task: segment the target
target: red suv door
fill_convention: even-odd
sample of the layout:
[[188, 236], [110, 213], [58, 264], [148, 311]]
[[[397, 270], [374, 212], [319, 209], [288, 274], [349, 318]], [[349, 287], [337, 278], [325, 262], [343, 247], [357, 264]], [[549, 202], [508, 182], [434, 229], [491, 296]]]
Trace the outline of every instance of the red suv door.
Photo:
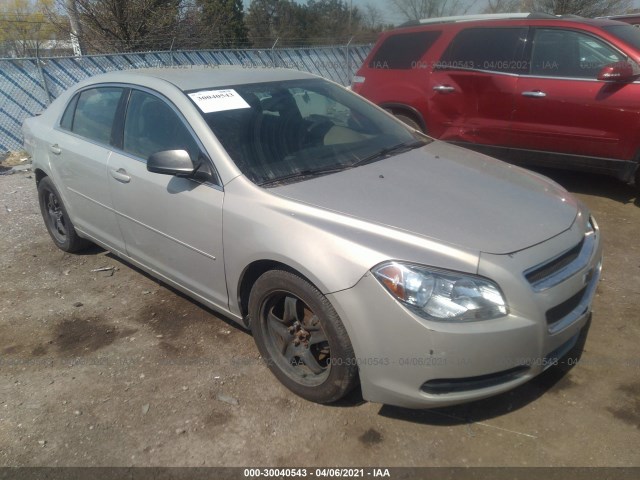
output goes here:
[[633, 83], [618, 83], [597, 80], [598, 72], [607, 64], [627, 60], [626, 56], [607, 42], [591, 33], [568, 28], [537, 27], [533, 31], [529, 73], [518, 77], [512, 128], [511, 146], [518, 149], [557, 152], [583, 156], [612, 158], [629, 160], [635, 156], [634, 145], [638, 122], [640, 85]]
[[448, 141], [506, 146], [508, 139], [517, 81], [517, 74], [528, 66], [522, 61], [528, 30], [526, 26], [464, 28], [457, 34], [435, 66], [429, 78], [427, 132], [437, 138]]

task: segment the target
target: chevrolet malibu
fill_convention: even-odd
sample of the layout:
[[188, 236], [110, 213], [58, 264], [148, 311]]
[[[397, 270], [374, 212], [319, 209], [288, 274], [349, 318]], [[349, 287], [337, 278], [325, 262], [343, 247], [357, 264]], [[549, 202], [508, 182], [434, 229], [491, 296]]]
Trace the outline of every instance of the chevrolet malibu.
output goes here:
[[413, 408], [436, 407], [479, 399], [512, 389], [539, 374], [572, 348], [590, 318], [591, 304], [601, 271], [600, 231], [588, 210], [560, 186], [537, 174], [424, 136], [364, 99], [331, 82], [309, 74], [289, 70], [197, 69], [145, 69], [105, 74], [82, 82], [58, 97], [42, 115], [24, 121], [25, 146], [32, 156], [42, 217], [54, 244], [66, 252], [77, 252], [92, 241], [251, 330], [261, 356], [275, 376], [289, 389], [309, 401], [334, 402], [359, 385], [366, 400]]

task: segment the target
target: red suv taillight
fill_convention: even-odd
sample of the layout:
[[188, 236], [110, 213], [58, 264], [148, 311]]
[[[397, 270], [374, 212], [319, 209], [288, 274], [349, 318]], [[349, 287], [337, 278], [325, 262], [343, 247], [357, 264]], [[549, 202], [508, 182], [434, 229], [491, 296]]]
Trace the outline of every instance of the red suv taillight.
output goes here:
[[365, 81], [365, 77], [361, 76], [354, 76], [352, 80], [351, 86], [353, 91], [357, 93], [359, 93]]

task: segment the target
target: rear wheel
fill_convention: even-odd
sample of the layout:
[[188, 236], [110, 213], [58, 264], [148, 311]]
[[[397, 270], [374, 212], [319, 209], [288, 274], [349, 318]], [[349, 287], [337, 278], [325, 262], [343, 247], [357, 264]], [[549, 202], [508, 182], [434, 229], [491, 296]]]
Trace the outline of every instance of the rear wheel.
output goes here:
[[38, 194], [40, 207], [44, 222], [50, 235], [57, 247], [64, 251], [72, 253], [79, 251], [85, 248], [89, 245], [88, 241], [79, 237], [69, 217], [66, 209], [56, 188], [49, 177], [45, 177], [38, 183]]
[[324, 295], [307, 281], [290, 272], [275, 270], [264, 273], [256, 282], [249, 297], [249, 310], [253, 336], [261, 355], [274, 375], [289, 389], [298, 395], [313, 402], [328, 403], [338, 400], [347, 394], [357, 383], [357, 369], [354, 353], [346, 330], [337, 313]]

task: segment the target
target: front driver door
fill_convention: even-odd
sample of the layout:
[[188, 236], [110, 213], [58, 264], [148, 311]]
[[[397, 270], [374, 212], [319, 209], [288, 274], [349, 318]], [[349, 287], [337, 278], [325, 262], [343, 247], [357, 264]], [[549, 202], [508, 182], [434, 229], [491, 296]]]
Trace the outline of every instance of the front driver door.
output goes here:
[[514, 148], [607, 158], [630, 159], [634, 156], [635, 130], [640, 109], [637, 99], [640, 90], [636, 84], [599, 81], [596, 76], [604, 65], [626, 60], [624, 55], [602, 40], [590, 34], [567, 29], [545, 28], [536, 28], [533, 40], [530, 73], [519, 77], [518, 82], [511, 140]]
[[512, 26], [500, 28], [468, 28], [459, 32], [435, 66], [429, 78], [428, 133], [444, 141], [504, 146], [508, 142], [517, 76], [527, 66], [521, 61], [528, 31], [528, 27]]
[[224, 192], [214, 179], [204, 181], [148, 172], [146, 168], [146, 158], [159, 151], [178, 149], [185, 149], [197, 160], [202, 149], [200, 144], [182, 116], [164, 98], [146, 91], [131, 90], [124, 125], [122, 151], [113, 151], [108, 164], [113, 202], [124, 237], [128, 255], [162, 276], [177, 283], [198, 296], [222, 308], [228, 307], [222, 244], [222, 212]]

